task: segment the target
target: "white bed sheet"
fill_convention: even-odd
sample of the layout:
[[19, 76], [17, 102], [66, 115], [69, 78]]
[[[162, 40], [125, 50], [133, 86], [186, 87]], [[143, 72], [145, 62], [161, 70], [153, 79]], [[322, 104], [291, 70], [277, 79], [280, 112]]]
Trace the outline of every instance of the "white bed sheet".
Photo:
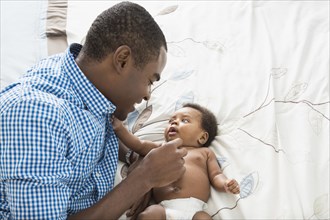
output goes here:
[[34, 65], [36, 61], [47, 56], [47, 41], [45, 33], [46, 21], [47, 1], [18, 1], [15, 0], [11, 1], [0, 1], [1, 5], [1, 60], [0, 89], [2, 89], [11, 83], [15, 81], [26, 72], [27, 69]]
[[[241, 193], [237, 196], [212, 191], [207, 210], [216, 219], [329, 219], [329, 1], [160, 1], [156, 2], [136, 1], [150, 11], [163, 30], [168, 42], [168, 63], [162, 75], [162, 80], [154, 87], [151, 100], [140, 104], [127, 120], [128, 126], [139, 138], [163, 141], [162, 133], [169, 115], [184, 102], [191, 101], [207, 106], [216, 114], [219, 122], [219, 134], [211, 147], [216, 153], [226, 175], [238, 179], [241, 185]], [[89, 26], [98, 13], [115, 3], [102, 1], [94, 2], [85, 2], [69, 1], [67, 29], [69, 43], [82, 41]], [[141, 116], [145, 116], [144, 122], [137, 119]]]
[[[211, 146], [218, 158], [226, 175], [237, 179], [241, 184], [241, 194], [236, 196], [217, 192], [212, 189], [207, 211], [217, 219], [329, 219], [329, 1], [136, 1], [150, 11], [163, 30], [168, 42], [168, 61], [160, 82], [154, 86], [151, 101], [141, 103], [127, 120], [128, 126], [139, 138], [163, 141], [162, 133], [169, 115], [183, 103], [189, 101], [199, 103], [206, 106], [216, 114], [219, 124], [219, 134]], [[47, 55], [47, 44], [45, 34], [45, 21], [46, 1], [1, 1], [1, 88], [14, 81], [39, 59]], [[68, 43], [81, 42], [93, 20], [100, 12], [119, 1], [73, 1], [68, 1], [67, 22], [66, 32]], [[121, 181], [120, 170], [123, 164], [119, 163], [117, 181]], [[140, 121], [139, 116], [146, 116], [144, 120]]]

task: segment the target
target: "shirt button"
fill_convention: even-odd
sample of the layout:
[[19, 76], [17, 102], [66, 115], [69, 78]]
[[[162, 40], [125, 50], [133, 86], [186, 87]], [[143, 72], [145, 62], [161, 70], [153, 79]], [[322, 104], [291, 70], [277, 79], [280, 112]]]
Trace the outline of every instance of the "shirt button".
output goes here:
[[101, 174], [98, 172], [96, 172], [96, 177], [101, 177]]

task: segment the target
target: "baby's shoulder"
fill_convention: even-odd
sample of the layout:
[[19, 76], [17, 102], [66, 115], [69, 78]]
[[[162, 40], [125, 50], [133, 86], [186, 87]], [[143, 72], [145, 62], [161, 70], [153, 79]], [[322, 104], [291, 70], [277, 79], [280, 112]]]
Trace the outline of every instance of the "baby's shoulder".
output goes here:
[[199, 150], [207, 152], [213, 152], [210, 148], [206, 147], [202, 147], [197, 149], [199, 149]]
[[204, 154], [214, 154], [214, 153], [210, 148], [204, 147], [200, 147], [202, 148], [197, 148], [193, 150], [197, 153]]

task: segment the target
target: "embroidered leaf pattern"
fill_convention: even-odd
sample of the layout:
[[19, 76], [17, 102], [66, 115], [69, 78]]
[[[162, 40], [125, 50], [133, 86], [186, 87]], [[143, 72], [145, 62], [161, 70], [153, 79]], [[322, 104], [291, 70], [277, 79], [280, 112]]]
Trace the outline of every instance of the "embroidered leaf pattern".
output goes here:
[[286, 94], [285, 101], [292, 101], [297, 99], [303, 94], [306, 89], [307, 89], [308, 85], [307, 83], [302, 83], [298, 84], [291, 88], [287, 95]]
[[176, 11], [176, 10], [178, 7], [178, 5], [171, 5], [173, 6], [169, 6], [161, 10], [157, 15], [164, 15], [169, 14], [175, 11]]
[[217, 161], [222, 170], [224, 170], [229, 164], [226, 157], [219, 156], [218, 158], [217, 156]]
[[314, 214], [317, 218], [318, 219], [328, 219], [329, 217], [329, 205], [328, 194], [325, 194], [317, 198], [314, 202]]
[[176, 72], [172, 74], [172, 76], [168, 79], [170, 80], [177, 81], [182, 80], [187, 78], [191, 75], [193, 74], [194, 70], [192, 69], [193, 70], [188, 70]]
[[132, 131], [132, 128], [139, 115], [139, 112], [135, 109], [134, 111], [129, 114], [126, 120], [126, 122], [128, 126], [128, 130]]
[[173, 44], [168, 44], [168, 52], [172, 55], [176, 57], [184, 57], [186, 56], [185, 52], [180, 46]]
[[133, 127], [132, 128], [132, 132], [133, 134], [139, 130], [141, 127], [142, 129], [143, 124], [148, 120], [152, 113], [152, 105], [149, 106], [143, 110], [139, 116], [138, 117]]
[[122, 167], [120, 171], [120, 174], [123, 179], [127, 177], [128, 171], [128, 165], [125, 163]]
[[322, 116], [318, 114], [314, 111], [311, 110], [309, 113], [308, 117], [309, 123], [311, 126], [315, 134], [318, 135], [321, 133], [322, 129], [322, 120], [323, 120]]
[[228, 160], [224, 157], [217, 157], [217, 161], [222, 168], [223, 164]]
[[221, 52], [224, 52], [224, 45], [218, 41], [204, 41], [203, 44], [206, 48], [214, 50]]
[[191, 92], [185, 94], [178, 99], [175, 106], [175, 110], [177, 110], [182, 107], [182, 105], [189, 102], [190, 103], [192, 103], [194, 100], [194, 95], [192, 91], [189, 91]]
[[[253, 193], [253, 192], [256, 187], [258, 179], [257, 173], [253, 172], [255, 173], [251, 173], [248, 175], [241, 181], [240, 186], [240, 198], [243, 199], [247, 197]], [[255, 179], [256, 177], [256, 181]]]
[[271, 76], [276, 79], [280, 78], [287, 73], [287, 68], [272, 68], [271, 71]]

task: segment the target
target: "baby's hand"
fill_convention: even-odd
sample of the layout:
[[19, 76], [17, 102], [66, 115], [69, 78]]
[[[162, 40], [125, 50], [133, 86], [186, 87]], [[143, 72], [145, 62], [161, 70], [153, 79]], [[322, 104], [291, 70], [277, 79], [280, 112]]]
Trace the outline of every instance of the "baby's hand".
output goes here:
[[236, 194], [240, 193], [240, 188], [238, 182], [234, 179], [227, 179], [227, 180], [224, 186], [226, 192], [229, 193]]
[[111, 120], [113, 127], [114, 131], [118, 131], [120, 128], [124, 127], [123, 122], [118, 119], [114, 116], [113, 117], [112, 115]]

